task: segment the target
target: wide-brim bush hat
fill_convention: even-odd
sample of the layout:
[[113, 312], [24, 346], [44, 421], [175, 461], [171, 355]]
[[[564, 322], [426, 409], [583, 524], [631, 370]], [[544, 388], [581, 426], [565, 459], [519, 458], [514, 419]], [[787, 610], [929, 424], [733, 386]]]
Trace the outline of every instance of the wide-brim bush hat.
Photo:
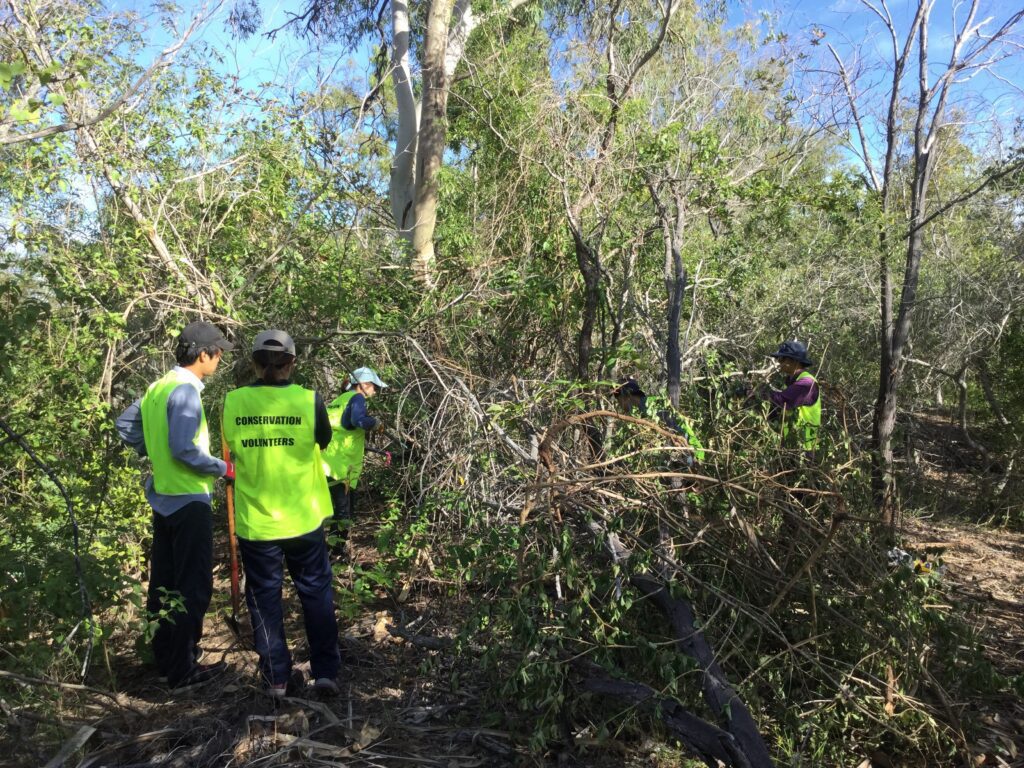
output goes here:
[[809, 358], [806, 346], [802, 343], [796, 340], [782, 342], [777, 351], [769, 356], [776, 358], [790, 358], [805, 366], [810, 366], [814, 365], [813, 361]]
[[368, 367], [361, 367], [351, 372], [350, 379], [353, 385], [364, 383], [372, 383], [379, 388], [382, 389], [389, 387], [380, 378], [374, 370]]

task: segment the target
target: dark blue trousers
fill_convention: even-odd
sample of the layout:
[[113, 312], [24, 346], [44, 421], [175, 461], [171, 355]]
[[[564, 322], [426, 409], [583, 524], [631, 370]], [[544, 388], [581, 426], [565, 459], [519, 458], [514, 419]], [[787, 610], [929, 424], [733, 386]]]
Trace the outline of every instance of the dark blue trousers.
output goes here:
[[313, 678], [336, 678], [340, 665], [339, 639], [333, 599], [332, 576], [323, 530], [318, 529], [297, 538], [268, 541], [238, 540], [246, 579], [246, 599], [252, 623], [255, 645], [260, 661], [260, 672], [269, 684], [287, 683], [292, 669], [292, 659], [286, 643], [282, 599], [283, 574], [286, 565], [301, 602], [310, 654], [311, 670]]
[[[146, 610], [153, 614], [166, 609], [170, 615], [161, 619], [152, 641], [152, 647], [158, 669], [166, 677], [170, 686], [176, 685], [193, 670], [196, 648], [202, 635], [204, 616], [210, 604], [212, 593], [212, 515], [210, 505], [199, 501], [190, 503], [168, 516], [153, 513], [153, 539], [151, 555], [151, 571]], [[170, 612], [175, 599], [180, 599], [182, 610]]]
[[330, 531], [344, 541], [348, 539], [349, 529], [355, 514], [355, 500], [356, 492], [352, 490], [347, 490], [344, 482], [336, 481], [334, 485], [330, 485], [329, 488], [333, 511]]

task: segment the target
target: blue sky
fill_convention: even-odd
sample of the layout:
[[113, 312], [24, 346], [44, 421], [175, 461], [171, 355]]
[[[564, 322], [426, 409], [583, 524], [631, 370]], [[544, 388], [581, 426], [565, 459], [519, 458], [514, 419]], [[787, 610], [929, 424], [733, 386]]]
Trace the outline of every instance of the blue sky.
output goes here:
[[[238, 77], [242, 87], [264, 94], [268, 85], [281, 96], [296, 90], [313, 90], [319, 82], [347, 80], [359, 91], [367, 88], [368, 49], [349, 51], [336, 44], [317, 47], [287, 30], [270, 39], [263, 32], [283, 25], [292, 13], [302, 12], [305, 0], [258, 0], [263, 16], [261, 32], [244, 41], [234, 40], [224, 23], [234, 0], [226, 0], [197, 37], [223, 56], [221, 72]], [[788, 33], [793, 41], [806, 47], [813, 27], [825, 34], [818, 45], [806, 48], [823, 68], [835, 69], [826, 45], [831, 44], [851, 68], [859, 61], [870, 67], [861, 83], [874, 90], [868, 104], [884, 105], [883, 90], [887, 81], [886, 63], [891, 60], [890, 39], [882, 23], [860, 0], [732, 0], [729, 4], [729, 19], [732, 26], [771, 15], [773, 26]], [[1024, 50], [1000, 67], [1000, 78], [982, 74], [957, 90], [960, 105], [987, 126], [994, 121], [1008, 127], [1024, 110]], [[930, 31], [930, 49], [937, 66], [946, 60], [953, 44], [953, 16], [962, 22], [968, 3], [951, 0], [935, 0]], [[989, 30], [1018, 7], [1018, 0], [983, 0], [978, 18], [996, 17]], [[915, 0], [888, 0], [899, 31], [905, 31], [916, 7]], [[112, 0], [112, 7], [152, 17], [152, 3], [148, 0]], [[168, 43], [170, 36], [156, 25], [151, 26], [152, 56]], [[181, 25], [186, 23], [202, 4], [192, 0], [181, 0]], [[1024, 28], [1016, 38], [1024, 43]]]
[[[312, 88], [335, 72], [351, 71], [351, 64], [363, 69], [368, 58], [365, 50], [347, 51], [336, 45], [318, 47], [288, 29], [271, 38], [265, 33], [286, 24], [292, 14], [300, 13], [304, 5], [303, 0], [258, 0], [262, 16], [261, 29], [246, 40], [238, 40], [230, 33], [226, 22], [234, 0], [224, 0], [192, 40], [207, 45], [224, 59], [218, 68], [225, 75], [238, 76], [242, 86], [259, 91], [268, 83], [284, 90]], [[112, 0], [107, 4], [111, 10], [136, 12], [150, 24], [148, 38], [151, 42], [147, 54], [150, 60], [178, 36], [159, 26], [151, 0]], [[205, 3], [192, 0], [180, 0], [176, 32], [187, 26], [198, 11], [205, 6], [217, 7], [217, 0]], [[139, 63], [146, 63], [147, 55], [143, 53]]]
[[[805, 46], [812, 38], [812, 29], [823, 35], [817, 45], [805, 48], [811, 55], [809, 67], [835, 72], [836, 64], [828, 49], [831, 44], [851, 72], [863, 68], [858, 90], [866, 91], [861, 106], [868, 135], [878, 137], [891, 81], [892, 43], [889, 33], [881, 19], [859, 0], [833, 0], [828, 5], [818, 0], [775, 0], [767, 2], [734, 4], [730, 18], [737, 24], [764, 11], [773, 14], [779, 27]], [[983, 140], [989, 142], [988, 151], [1004, 151], [1013, 140], [1014, 124], [1024, 113], [1024, 48], [1019, 48], [1013, 57], [1000, 63], [994, 73], [979, 72], [968, 82], [957, 85], [951, 93], [949, 105], [964, 115], [963, 129], [978, 145]], [[970, 2], [935, 0], [929, 23], [929, 55], [931, 82], [946, 68], [954, 43], [954, 29], [963, 28]], [[974, 23], [991, 19], [981, 30], [991, 33], [1020, 8], [1020, 3], [1013, 0], [982, 0]], [[911, 0], [889, 0], [888, 5], [895, 22], [901, 46], [918, 4]], [[917, 56], [915, 51], [904, 85], [904, 95], [913, 96], [916, 88]], [[1018, 45], [1024, 45], [1024, 25], [1019, 25], [1014, 37]], [[804, 83], [806, 91], [816, 79], [812, 77]], [[823, 87], [828, 79], [819, 77], [817, 81]], [[881, 8], [881, 0], [873, 0], [874, 6]]]
[[[858, 0], [744, 0], [729, 0], [729, 16], [731, 24], [740, 24], [749, 19], [757, 19], [764, 13], [773, 14], [779, 27], [797, 38], [807, 40], [810, 27], [816, 26], [826, 33], [824, 39], [845, 54], [855, 47], [887, 53], [888, 39], [880, 20]], [[349, 58], [358, 63], [365, 62], [366, 51], [345, 52], [335, 46], [310, 54], [308, 42], [287, 31], [270, 40], [261, 32], [246, 41], [233, 40], [226, 30], [224, 22], [234, 0], [225, 0], [200, 37], [226, 55], [225, 67], [234, 73], [243, 73], [253, 82], [288, 82], [303, 70], [328, 69], [341, 59]], [[936, 57], [947, 56], [952, 46], [952, 19], [955, 12], [962, 18], [966, 12], [966, 2], [951, 0], [936, 0], [932, 18], [931, 47]], [[258, 0], [263, 15], [262, 32], [280, 26], [293, 14], [303, 10], [304, 0]], [[983, 0], [979, 19], [992, 16], [1000, 20], [1012, 13], [1020, 4], [1014, 0]], [[907, 27], [916, 3], [911, 0], [891, 0], [889, 6], [901, 30]], [[150, 0], [113, 0], [111, 8], [135, 11], [146, 17], [153, 13]], [[189, 18], [202, 4], [193, 0], [181, 0], [181, 20]], [[1009, 69], [1009, 77], [1018, 87], [1024, 83], [1024, 66], [1019, 62]], [[170, 38], [155, 28], [152, 35], [154, 52]], [[1018, 40], [1024, 43], [1024, 34], [1018, 34]]]
[[[807, 39], [809, 30], [817, 25], [825, 35], [821, 44], [831, 43], [846, 60], [859, 51], [865, 56], [891, 61], [891, 40], [882, 20], [859, 0], [834, 0], [826, 6], [816, 0], [791, 0], [758, 4], [778, 14], [781, 27]], [[930, 19], [929, 32], [929, 58], [934, 64], [933, 73], [946, 64], [954, 43], [954, 24], [960, 29], [966, 20], [969, 2], [950, 0], [936, 0]], [[982, 82], [972, 83], [970, 90], [988, 90], [992, 93], [1015, 93], [1017, 113], [1024, 100], [1021, 90], [1024, 86], [1024, 51], [1020, 51], [1015, 60], [1001, 64], [1000, 73], [1011, 82], [999, 84], [996, 78], [982, 78]], [[992, 19], [982, 30], [990, 33], [1021, 6], [1013, 0], [982, 0], [975, 22]], [[908, 0], [892, 0], [888, 4], [902, 39], [912, 20], [917, 4]], [[1015, 39], [1024, 45], [1024, 27], [1019, 27]], [[872, 0], [875, 6], [881, 8], [880, 0]]]

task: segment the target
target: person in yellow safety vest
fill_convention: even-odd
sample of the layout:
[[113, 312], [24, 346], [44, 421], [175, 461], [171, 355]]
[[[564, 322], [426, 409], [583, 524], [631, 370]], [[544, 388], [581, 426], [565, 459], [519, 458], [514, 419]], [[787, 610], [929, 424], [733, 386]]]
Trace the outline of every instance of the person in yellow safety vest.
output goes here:
[[330, 495], [322, 469], [321, 451], [331, 443], [332, 433], [325, 404], [317, 393], [290, 382], [297, 360], [294, 340], [282, 330], [267, 330], [255, 336], [252, 354], [256, 380], [227, 394], [224, 405], [223, 430], [236, 469], [235, 488], [236, 529], [246, 581], [246, 597], [265, 692], [277, 699], [306, 687], [301, 673], [294, 669], [285, 634], [281, 593], [286, 565], [301, 602], [315, 691], [323, 696], [336, 696], [340, 657], [330, 564], [322, 524], [331, 513]]
[[785, 376], [786, 387], [782, 390], [774, 390], [766, 385], [758, 391], [759, 398], [772, 404], [781, 421], [783, 445], [801, 448], [808, 457], [812, 459], [818, 446], [822, 411], [819, 387], [816, 378], [806, 369], [814, 365], [809, 357], [806, 346], [797, 340], [783, 342], [771, 356], [777, 359], [779, 367]]
[[625, 378], [612, 392], [618, 410], [622, 413], [635, 416], [653, 421], [678, 434], [684, 438], [691, 450], [687, 455], [685, 460], [687, 465], [692, 468], [695, 464], [704, 460], [705, 456], [704, 448], [689, 420], [669, 405], [659, 409], [654, 399], [648, 397], [634, 378]]
[[199, 664], [199, 642], [203, 633], [203, 621], [212, 596], [212, 566], [213, 550], [211, 493], [216, 477], [232, 477], [232, 465], [210, 455], [209, 431], [201, 399], [203, 380], [216, 371], [223, 354], [234, 347], [215, 325], [199, 321], [188, 324], [177, 337], [175, 355], [177, 365], [147, 389], [147, 393], [120, 414], [115, 425], [122, 441], [152, 461], [152, 475], [146, 485], [146, 497], [153, 511], [147, 612], [159, 620], [151, 645], [160, 677], [174, 691], [208, 681], [226, 670], [226, 663]]
[[342, 552], [347, 540], [347, 532], [354, 515], [355, 493], [362, 470], [365, 452], [365, 433], [383, 429], [381, 422], [367, 412], [367, 401], [387, 386], [372, 368], [362, 367], [351, 372], [348, 383], [348, 389], [333, 401], [328, 408], [331, 425], [335, 432], [335, 438], [323, 454], [323, 468], [328, 480], [333, 508], [331, 527], [333, 535], [338, 536], [338, 551]]

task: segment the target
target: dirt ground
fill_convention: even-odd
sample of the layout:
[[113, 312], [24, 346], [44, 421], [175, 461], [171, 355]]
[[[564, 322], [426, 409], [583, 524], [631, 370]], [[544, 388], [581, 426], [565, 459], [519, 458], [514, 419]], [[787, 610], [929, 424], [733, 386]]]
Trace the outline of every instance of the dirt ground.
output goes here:
[[[459, 725], [485, 720], [471, 715], [476, 697], [471, 689], [451, 689], [449, 663], [442, 652], [421, 647], [389, 634], [387, 625], [413, 625], [430, 634], [423, 612], [428, 594], [402, 604], [388, 600], [369, 606], [356, 621], [341, 621], [343, 661], [340, 697], [322, 700], [310, 693], [276, 702], [260, 691], [256, 671], [256, 655], [251, 649], [247, 614], [240, 616], [242, 640], [233, 635], [224, 616], [229, 614], [227, 567], [215, 571], [215, 604], [206, 618], [203, 662], [226, 661], [230, 670], [222, 677], [184, 693], [172, 694], [157, 679], [157, 672], [129, 653], [111, 662], [120, 695], [117, 700], [100, 700], [83, 710], [107, 709], [104, 717], [86, 718], [97, 731], [69, 765], [87, 768], [158, 765], [167, 768], [257, 765], [440, 766], [451, 768], [516, 764], [518, 752], [502, 729]], [[296, 665], [308, 675], [308, 657], [298, 604], [286, 583], [286, 609], [291, 618], [288, 635]], [[7, 761], [0, 757], [0, 765], [43, 765], [52, 754], [23, 742]], [[95, 687], [109, 687], [109, 671], [97, 670]], [[337, 570], [343, 583], [347, 577], [344, 564]]]
[[[1024, 675], [1024, 535], [992, 529], [950, 518], [910, 520], [905, 528], [905, 548], [921, 554], [926, 549], [941, 549], [941, 562], [948, 566], [944, 578], [951, 586], [953, 595], [973, 609], [983, 642], [985, 654], [999, 672], [1008, 675]], [[971, 741], [971, 752], [977, 764], [1024, 768], [1024, 704], [1019, 697], [1008, 696], [983, 704], [950, 702], [954, 711], [976, 715], [984, 730]]]
[[[625, 768], [685, 766], [686, 762], [653, 744], [604, 744], [599, 750], [568, 756], [531, 757], [494, 713], [479, 710], [478, 676], [446, 648], [454, 619], [444, 614], [448, 603], [443, 586], [423, 579], [405, 600], [383, 599], [365, 607], [354, 621], [342, 621], [343, 649], [342, 695], [330, 701], [303, 696], [276, 702], [258, 691], [255, 654], [228, 629], [228, 569], [221, 564], [215, 574], [216, 595], [203, 644], [207, 661], [227, 660], [228, 674], [188, 693], [172, 695], [157, 681], [155, 669], [145, 666], [129, 651], [94, 666], [92, 686], [109, 691], [111, 675], [116, 682], [116, 697], [68, 689], [60, 731], [66, 740], [85, 726], [96, 730], [65, 765], [81, 768], [159, 766], [163, 768], [306, 765], [467, 768], [547, 764]], [[988, 658], [1005, 674], [1024, 674], [1024, 536], [948, 519], [916, 519], [906, 525], [904, 547], [916, 552], [940, 546], [954, 596], [973, 605]], [[979, 720], [983, 730], [969, 737], [970, 766], [1024, 767], [1024, 704], [1016, 697], [992, 701], [948, 703], [953, 716]], [[40, 723], [24, 722], [24, 734], [6, 755], [0, 750], [0, 766], [46, 765], [56, 752], [53, 738], [41, 739]], [[289, 637], [299, 666], [306, 658], [298, 607], [292, 599]], [[376, 556], [367, 532], [357, 531], [355, 561], [371, 564]], [[406, 627], [416, 640], [401, 639], [388, 630], [388, 625]], [[216, 562], [227, 563], [227, 546], [221, 541]], [[338, 576], [344, 584], [349, 571], [341, 564]], [[241, 627], [247, 631], [247, 616], [241, 616]]]

